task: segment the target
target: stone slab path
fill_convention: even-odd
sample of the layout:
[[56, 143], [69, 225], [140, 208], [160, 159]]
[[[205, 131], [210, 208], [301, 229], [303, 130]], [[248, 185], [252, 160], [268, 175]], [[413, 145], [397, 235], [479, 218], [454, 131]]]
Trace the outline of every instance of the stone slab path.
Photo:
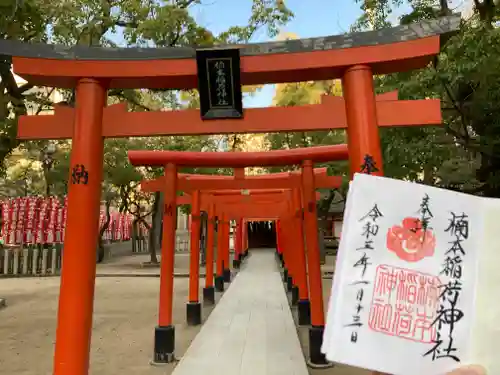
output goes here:
[[278, 267], [274, 258], [274, 251], [269, 249], [253, 249], [249, 258], [232, 282], [173, 372], [174, 375], [190, 375], [194, 374], [215, 375], [225, 374], [240, 375], [307, 375], [308, 372], [296, 329]]

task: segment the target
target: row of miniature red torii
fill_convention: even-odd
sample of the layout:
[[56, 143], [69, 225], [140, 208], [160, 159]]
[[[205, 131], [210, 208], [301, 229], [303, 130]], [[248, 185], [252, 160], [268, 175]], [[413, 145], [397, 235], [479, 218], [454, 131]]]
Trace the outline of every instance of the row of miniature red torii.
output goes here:
[[[199, 296], [199, 242], [201, 226], [199, 218], [202, 210], [208, 213], [206, 268], [204, 300], [212, 302], [214, 289], [223, 290], [224, 280], [230, 280], [229, 252], [229, 220], [237, 220], [235, 244], [236, 267], [246, 253], [245, 219], [256, 219], [279, 220], [278, 240], [288, 275], [296, 292], [299, 306], [299, 322], [319, 328], [315, 332], [322, 335], [324, 324], [323, 294], [316, 211], [317, 189], [340, 187], [341, 178], [327, 175], [327, 168], [314, 169], [314, 163], [347, 159], [347, 145], [336, 145], [265, 152], [228, 153], [158, 151], [128, 151], [129, 161], [135, 166], [164, 166], [166, 175], [156, 180], [143, 182], [140, 187], [147, 192], [163, 191], [165, 207], [163, 221], [162, 259], [160, 277], [159, 328], [173, 330], [172, 309], [173, 300], [175, 239], [177, 205], [190, 202], [192, 216], [190, 250], [189, 300], [187, 304], [187, 322], [192, 325], [201, 323], [201, 306]], [[235, 169], [235, 176], [210, 176], [177, 174], [178, 166], [226, 167]], [[251, 166], [274, 166], [278, 165], [301, 165], [301, 171], [255, 176], [245, 176], [243, 168]], [[219, 224], [215, 277], [213, 268], [214, 220], [216, 216]], [[310, 359], [321, 356], [318, 338], [311, 338]], [[170, 343], [169, 358], [174, 356], [174, 343]], [[155, 348], [155, 353], [165, 355], [165, 348]], [[190, 198], [176, 195], [179, 190], [185, 192]]]

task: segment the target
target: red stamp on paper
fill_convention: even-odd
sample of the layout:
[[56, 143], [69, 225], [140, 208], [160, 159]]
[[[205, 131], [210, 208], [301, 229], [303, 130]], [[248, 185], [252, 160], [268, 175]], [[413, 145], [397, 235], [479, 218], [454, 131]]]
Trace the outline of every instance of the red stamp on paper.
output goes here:
[[440, 281], [438, 277], [411, 270], [381, 264], [377, 269], [372, 300], [370, 308], [369, 323], [370, 329], [385, 334], [423, 343], [432, 343], [436, 337], [436, 327], [433, 323], [436, 317], [440, 293], [439, 289]]
[[388, 229], [386, 240], [388, 250], [394, 252], [399, 258], [408, 262], [417, 262], [427, 257], [432, 257], [434, 254], [436, 243], [435, 236], [431, 230], [426, 228], [420, 219], [408, 217], [408, 218], [403, 219], [401, 225], [395, 225]]

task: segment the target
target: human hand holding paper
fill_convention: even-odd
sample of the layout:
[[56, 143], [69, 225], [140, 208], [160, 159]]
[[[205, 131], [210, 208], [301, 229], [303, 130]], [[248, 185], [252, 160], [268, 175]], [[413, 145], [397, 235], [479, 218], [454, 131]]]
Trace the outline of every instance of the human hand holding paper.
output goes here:
[[[465, 366], [450, 372], [445, 375], [487, 375], [486, 371], [485, 370], [482, 366], [475, 365], [471, 365], [469, 366]], [[379, 372], [374, 372], [371, 374], [378, 375], [386, 375], [388, 374], [383, 374]]]
[[473, 365], [471, 366], [465, 366], [461, 368], [455, 370], [449, 373], [448, 375], [487, 375], [485, 369], [481, 366]]

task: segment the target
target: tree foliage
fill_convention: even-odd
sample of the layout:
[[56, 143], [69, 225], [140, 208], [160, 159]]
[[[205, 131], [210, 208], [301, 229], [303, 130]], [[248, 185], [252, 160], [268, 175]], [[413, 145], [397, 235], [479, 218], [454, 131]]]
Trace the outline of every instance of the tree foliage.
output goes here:
[[[488, 0], [474, 0], [474, 6], [463, 21], [459, 32], [446, 42], [439, 57], [425, 69], [379, 77], [376, 81], [378, 93], [398, 89], [402, 99], [440, 98], [442, 102], [443, 126], [438, 128], [382, 129], [382, 141], [386, 174], [392, 176], [463, 191], [495, 197], [500, 197], [500, 180], [499, 176], [500, 160], [500, 128], [498, 124], [498, 97], [500, 93], [499, 75], [495, 63], [500, 57], [499, 31], [495, 24], [498, 19], [498, 4]], [[365, 13], [354, 26], [358, 29], [375, 29], [389, 25], [389, 16], [396, 8], [409, 5], [410, 11], [400, 17], [400, 23], [405, 24], [451, 14], [452, 4], [447, 0], [415, 0], [407, 1], [372, 0], [360, 2]]]
[[[276, 85], [276, 89], [273, 104], [279, 106], [294, 106], [320, 103], [322, 95], [331, 95], [342, 96], [341, 83], [337, 80], [332, 81], [304, 82]], [[267, 139], [271, 149], [290, 149], [295, 148], [346, 143], [345, 131], [341, 130], [331, 130], [329, 131], [293, 132], [276, 133], [268, 134]], [[336, 197], [343, 197], [347, 187], [347, 183], [348, 167], [347, 162], [322, 163], [315, 166], [318, 167], [327, 167], [330, 175], [344, 176], [344, 185], [338, 190], [333, 189], [325, 191], [318, 205], [318, 211], [320, 218], [325, 216], [329, 213], [330, 208]], [[274, 172], [278, 171], [289, 170], [289, 167], [276, 167], [268, 169]], [[319, 221], [326, 225], [327, 220]]]
[[[294, 16], [281, 0], [256, 0], [248, 1], [251, 13], [246, 25], [232, 27], [216, 35], [204, 26], [198, 24], [191, 14], [190, 8], [204, 6], [201, 0], [172, 0], [168, 1], [146, 0], [70, 0], [62, 2], [53, 2], [46, 0], [31, 0], [15, 1], [0, 1], [0, 13], [7, 16], [0, 19], [0, 38], [29, 42], [40, 41], [71, 46], [79, 44], [90, 46], [114, 46], [118, 45], [130, 47], [145, 46], [171, 47], [176, 46], [208, 46], [216, 44], [248, 42], [257, 31], [263, 28], [273, 37], [282, 25]], [[12, 71], [10, 60], [0, 61], [0, 165], [5, 166], [5, 158], [19, 146], [23, 147], [16, 138], [18, 116], [28, 114], [39, 114], [44, 111], [51, 110], [53, 89], [34, 88], [30, 83], [18, 84]], [[189, 99], [184, 103], [176, 92], [160, 90], [110, 90], [110, 102], [127, 101], [132, 110], [158, 110], [164, 108], [178, 109], [183, 106], [197, 108], [197, 99], [195, 94], [180, 95], [182, 99]], [[132, 148], [137, 144], [136, 140], [117, 140], [108, 144], [120, 145], [113, 150]], [[128, 168], [117, 168], [114, 173], [120, 173], [120, 177], [113, 177], [122, 181], [134, 177]], [[150, 148], [165, 148], [165, 140], [148, 139]], [[74, 101], [73, 92], [62, 92], [67, 103], [71, 105]], [[173, 145], [192, 144], [187, 138], [182, 141], [173, 141]], [[29, 160], [34, 155], [25, 154]], [[254, 87], [246, 91], [255, 91]]]
[[[235, 25], [218, 34], [197, 23], [190, 8], [204, 6], [201, 0], [67, 0], [62, 2], [43, 0], [0, 0], [0, 38], [29, 42], [44, 42], [73, 46], [144, 47], [211, 46], [216, 44], [249, 42], [258, 30], [264, 29], [270, 36], [276, 35], [280, 27], [294, 16], [282, 0], [252, 0], [247, 2], [252, 10], [246, 25]], [[54, 102], [54, 88], [39, 88], [27, 83], [19, 83], [12, 71], [10, 59], [0, 59], [0, 169], [5, 178], [1, 188], [2, 193], [7, 195], [52, 194], [62, 195], [66, 193], [71, 141], [57, 141], [57, 151], [51, 155], [50, 168], [43, 168], [44, 149], [48, 142], [21, 142], [16, 139], [18, 117], [22, 115], [36, 115], [52, 111]], [[112, 139], [106, 140], [103, 197], [107, 207], [112, 203], [122, 211], [128, 211], [134, 214], [137, 220], [142, 220], [151, 213], [149, 207], [159, 207], [153, 196], [141, 194], [136, 187], [142, 179], [158, 177], [161, 171], [150, 168], [134, 168], [127, 162], [126, 151], [131, 149], [214, 150], [217, 146], [214, 137], [148, 137], [150, 138]], [[126, 101], [132, 111], [145, 111], [188, 108], [197, 108], [198, 100], [196, 91], [139, 90], [109, 90], [109, 104]], [[74, 92], [70, 90], [57, 90], [65, 104], [72, 106], [75, 100]], [[186, 172], [209, 173], [215, 170], [190, 169]], [[251, 95], [258, 87], [249, 87], [244, 90]]]

